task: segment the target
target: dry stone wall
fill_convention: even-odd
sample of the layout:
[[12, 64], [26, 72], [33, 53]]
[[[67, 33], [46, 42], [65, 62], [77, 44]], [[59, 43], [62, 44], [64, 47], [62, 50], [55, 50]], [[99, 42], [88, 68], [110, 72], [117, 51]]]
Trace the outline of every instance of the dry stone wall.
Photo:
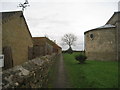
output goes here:
[[47, 84], [48, 79], [48, 75], [49, 71], [55, 60], [57, 56], [57, 54], [51, 54], [53, 55], [49, 55], [37, 58], [34, 59], [24, 63], [24, 64], [16, 66], [10, 69], [6, 70], [2, 72], [2, 86], [3, 90], [5, 88], [40, 88]]

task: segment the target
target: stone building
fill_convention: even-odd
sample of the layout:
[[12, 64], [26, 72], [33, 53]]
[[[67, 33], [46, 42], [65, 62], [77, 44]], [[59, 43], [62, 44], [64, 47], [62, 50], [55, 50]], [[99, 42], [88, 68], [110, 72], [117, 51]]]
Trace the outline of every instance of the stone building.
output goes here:
[[46, 37], [33, 37], [33, 41], [34, 47], [33, 52], [34, 50], [33, 54], [34, 52], [34, 57], [39, 56], [47, 55], [51, 55], [53, 53], [59, 53], [57, 54], [61, 53], [62, 50], [61, 47], [60, 48], [57, 44]]
[[1, 12], [2, 14], [2, 43], [3, 53], [5, 57], [5, 67], [8, 68], [13, 67], [13, 66], [21, 64], [27, 61], [28, 61], [28, 56], [29, 56], [28, 54], [29, 50], [28, 52], [29, 47], [33, 47], [33, 43], [31, 34], [28, 27], [22, 11], [14, 11], [10, 12]]
[[39, 57], [40, 56], [51, 55], [53, 51], [53, 46], [48, 43], [50, 40], [48, 38], [44, 37], [33, 37], [33, 41], [34, 47], [33, 52], [34, 54], [33, 55], [34, 57], [38, 56]]
[[50, 40], [51, 41], [48, 41], [49, 44], [53, 46], [53, 53], [58, 53], [59, 55], [62, 51], [62, 48], [59, 46], [54, 42]]
[[117, 61], [119, 57], [118, 56], [120, 55], [119, 48], [120, 46], [117, 45], [120, 45], [120, 43], [118, 37], [120, 34], [120, 33], [118, 33], [120, 30], [119, 31], [120, 24], [118, 16], [120, 15], [120, 12], [115, 12], [113, 15], [104, 26], [99, 27], [85, 32], [84, 34], [85, 36], [85, 52], [88, 59], [89, 60], [99, 60], [110, 61], [108, 60], [113, 61]]

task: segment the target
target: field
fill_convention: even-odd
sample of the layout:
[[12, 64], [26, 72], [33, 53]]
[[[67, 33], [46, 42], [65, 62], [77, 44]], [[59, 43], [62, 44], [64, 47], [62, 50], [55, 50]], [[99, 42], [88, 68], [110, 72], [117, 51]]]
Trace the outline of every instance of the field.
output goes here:
[[93, 61], [89, 60], [85, 62], [87, 63], [83, 64], [79, 64], [74, 58], [74, 56], [78, 54], [78, 52], [71, 54], [63, 54], [65, 66], [65, 68], [67, 71], [67, 75], [71, 84], [73, 88], [118, 88], [118, 63], [114, 61], [99, 61], [91, 60]]

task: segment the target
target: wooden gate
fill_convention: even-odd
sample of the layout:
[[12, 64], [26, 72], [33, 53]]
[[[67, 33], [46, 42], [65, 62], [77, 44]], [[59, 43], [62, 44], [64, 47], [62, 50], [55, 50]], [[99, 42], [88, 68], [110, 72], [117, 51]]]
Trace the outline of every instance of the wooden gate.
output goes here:
[[2, 69], [7, 69], [13, 67], [13, 62], [12, 51], [11, 47], [5, 47], [3, 48], [4, 60], [4, 68]]

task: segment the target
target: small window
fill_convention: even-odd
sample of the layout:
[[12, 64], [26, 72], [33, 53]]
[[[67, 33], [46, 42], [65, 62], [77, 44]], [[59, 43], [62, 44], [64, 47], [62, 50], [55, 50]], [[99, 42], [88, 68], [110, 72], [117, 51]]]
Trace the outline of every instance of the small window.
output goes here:
[[90, 34], [90, 37], [93, 41], [94, 35], [93, 34]]

